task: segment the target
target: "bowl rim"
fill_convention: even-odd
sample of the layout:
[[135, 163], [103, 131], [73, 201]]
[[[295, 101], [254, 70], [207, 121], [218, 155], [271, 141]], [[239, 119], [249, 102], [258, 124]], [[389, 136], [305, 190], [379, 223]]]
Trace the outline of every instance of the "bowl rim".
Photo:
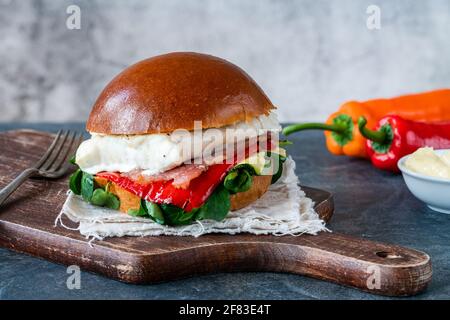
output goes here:
[[[450, 186], [450, 179], [437, 177], [429, 176], [419, 173], [407, 169], [404, 163], [406, 160], [411, 154], [410, 154], [403, 156], [397, 163], [397, 165], [402, 174], [406, 174], [414, 177], [420, 179], [428, 181], [436, 182], [440, 183], [449, 184]], [[433, 150], [436, 152], [442, 153], [440, 152], [450, 151], [450, 149], [437, 149]]]

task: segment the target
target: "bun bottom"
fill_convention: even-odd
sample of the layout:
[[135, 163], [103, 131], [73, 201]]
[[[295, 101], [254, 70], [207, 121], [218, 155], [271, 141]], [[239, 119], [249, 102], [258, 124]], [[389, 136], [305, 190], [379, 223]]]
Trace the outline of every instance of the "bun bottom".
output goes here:
[[230, 196], [231, 204], [231, 212], [245, 207], [249, 205], [261, 197], [268, 189], [271, 183], [272, 177], [270, 174], [265, 176], [253, 176], [253, 182], [251, 187], [249, 190], [235, 194]]
[[[249, 205], [261, 197], [267, 190], [271, 183], [272, 176], [253, 176], [253, 182], [251, 188], [247, 191], [238, 193], [230, 196], [231, 206], [231, 211], [240, 209]], [[124, 213], [127, 213], [129, 209], [139, 209], [140, 205], [140, 198], [132, 193], [118, 186], [114, 183], [110, 182], [109, 192], [114, 194], [120, 199], [120, 206], [119, 210]], [[95, 182], [98, 186], [103, 187], [109, 182], [106, 178], [95, 177]]]

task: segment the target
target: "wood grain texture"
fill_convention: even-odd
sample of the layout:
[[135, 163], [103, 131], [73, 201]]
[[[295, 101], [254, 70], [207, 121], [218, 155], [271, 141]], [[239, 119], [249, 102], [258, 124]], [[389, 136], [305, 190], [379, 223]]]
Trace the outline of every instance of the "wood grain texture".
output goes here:
[[[67, 178], [56, 181], [31, 180], [24, 184], [0, 209], [0, 245], [15, 250], [67, 265], [76, 264], [85, 270], [94, 272], [129, 283], [150, 283], [214, 272], [261, 271], [289, 272], [326, 280], [378, 294], [397, 296], [412, 295], [424, 290], [431, 279], [432, 272], [430, 258], [423, 252], [334, 233], [323, 232], [316, 236], [309, 235], [276, 237], [244, 234], [232, 236], [226, 235], [208, 235], [197, 238], [185, 237], [123, 237], [94, 242], [90, 248], [86, 239], [77, 232], [54, 226], [54, 221], [66, 197]], [[52, 140], [48, 134], [28, 131], [15, 131], [0, 134], [0, 186], [6, 185], [22, 169], [36, 161]], [[316, 209], [327, 222], [333, 212], [333, 201], [329, 193], [317, 189], [302, 187], [316, 203]], [[75, 227], [72, 222], [64, 220], [66, 224]]]

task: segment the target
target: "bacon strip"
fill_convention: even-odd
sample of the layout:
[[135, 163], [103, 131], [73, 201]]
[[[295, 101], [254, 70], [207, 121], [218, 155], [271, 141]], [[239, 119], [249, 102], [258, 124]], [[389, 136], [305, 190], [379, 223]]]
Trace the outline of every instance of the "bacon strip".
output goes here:
[[152, 175], [143, 175], [141, 171], [134, 171], [127, 173], [122, 174], [135, 182], [142, 184], [148, 184], [157, 181], [172, 181], [172, 185], [176, 188], [187, 189], [190, 183], [190, 181], [200, 176], [203, 172], [207, 170], [208, 166], [201, 164], [200, 165], [194, 164], [184, 164], [173, 169], [160, 173]]
[[[152, 175], [145, 175], [139, 170], [132, 171], [127, 173], [123, 173], [122, 176], [126, 177], [135, 182], [141, 184], [147, 184], [159, 181], [165, 182], [168, 181], [172, 181], [173, 186], [178, 189], [187, 189], [191, 181], [199, 176], [208, 169], [208, 166], [221, 163], [236, 163], [243, 160], [249, 156], [249, 152], [253, 153], [257, 150], [261, 151], [260, 142], [266, 142], [267, 137], [259, 137], [259, 140], [253, 140], [250, 145], [248, 140], [241, 147], [241, 151], [236, 145], [234, 149], [235, 154], [228, 160], [225, 150], [220, 149], [221, 154], [217, 154], [208, 161], [207, 164], [185, 164], [164, 172]], [[268, 146], [263, 149], [271, 149], [270, 141]]]

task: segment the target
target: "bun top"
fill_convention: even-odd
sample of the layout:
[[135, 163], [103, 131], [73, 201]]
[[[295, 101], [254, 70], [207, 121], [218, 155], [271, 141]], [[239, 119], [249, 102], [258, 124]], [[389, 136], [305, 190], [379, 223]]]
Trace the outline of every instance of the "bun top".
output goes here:
[[263, 91], [250, 76], [238, 67], [225, 60], [209, 55], [196, 53], [178, 52], [158, 56], [139, 62], [127, 68], [113, 79], [101, 93], [94, 105], [87, 122], [87, 128], [88, 132], [112, 135], [117, 134], [133, 135], [138, 134], [166, 133], [179, 129], [194, 130], [194, 121], [202, 121], [202, 128], [222, 127], [240, 121], [248, 121], [253, 118], [265, 114], [269, 114], [274, 107]]

